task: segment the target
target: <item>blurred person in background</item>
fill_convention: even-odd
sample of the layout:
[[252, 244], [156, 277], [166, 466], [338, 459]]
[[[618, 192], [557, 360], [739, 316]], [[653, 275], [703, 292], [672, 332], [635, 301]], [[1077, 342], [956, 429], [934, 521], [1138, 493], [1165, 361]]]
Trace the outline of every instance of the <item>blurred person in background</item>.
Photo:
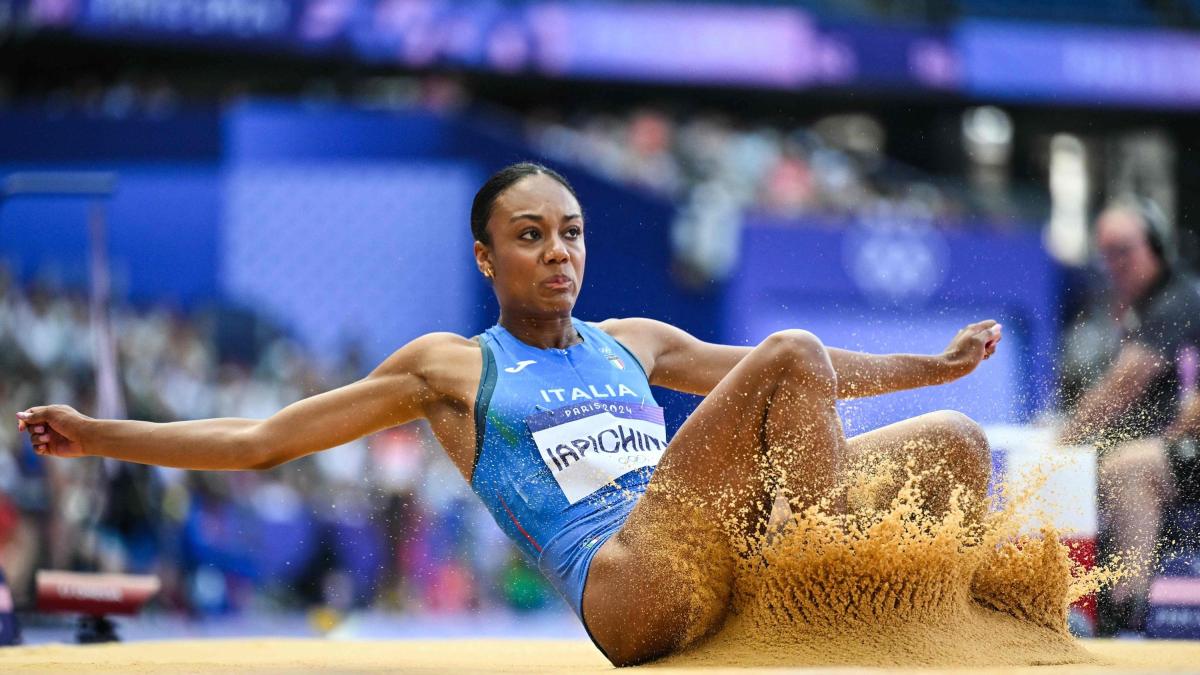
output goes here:
[[1195, 503], [1200, 495], [1194, 441], [1200, 417], [1200, 404], [1195, 397], [1196, 372], [1200, 346], [1200, 297], [1195, 280], [1176, 265], [1169, 223], [1154, 202], [1130, 198], [1108, 206], [1096, 219], [1095, 244], [1111, 287], [1105, 311], [1119, 337], [1107, 368], [1080, 394], [1059, 436], [1062, 443], [1094, 442], [1098, 450], [1098, 493], [1101, 524], [1100, 544], [1102, 560], [1118, 554], [1135, 563], [1133, 572], [1100, 596], [1097, 632], [1102, 635], [1144, 630], [1148, 590], [1156, 558], [1156, 543], [1169, 508], [1180, 503]]

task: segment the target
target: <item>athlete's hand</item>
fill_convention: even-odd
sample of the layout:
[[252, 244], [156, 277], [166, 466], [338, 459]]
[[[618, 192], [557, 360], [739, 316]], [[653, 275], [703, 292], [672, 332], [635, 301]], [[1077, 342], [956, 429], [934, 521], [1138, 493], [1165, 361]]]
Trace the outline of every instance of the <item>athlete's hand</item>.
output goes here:
[[86, 454], [83, 441], [84, 428], [92, 419], [65, 405], [36, 406], [16, 414], [19, 432], [28, 432], [35, 451], [39, 454], [61, 457], [80, 457]]
[[954, 337], [941, 357], [954, 377], [961, 377], [971, 372], [984, 360], [988, 359], [995, 351], [1002, 337], [1002, 325], [993, 320], [987, 320], [970, 324], [959, 331]]

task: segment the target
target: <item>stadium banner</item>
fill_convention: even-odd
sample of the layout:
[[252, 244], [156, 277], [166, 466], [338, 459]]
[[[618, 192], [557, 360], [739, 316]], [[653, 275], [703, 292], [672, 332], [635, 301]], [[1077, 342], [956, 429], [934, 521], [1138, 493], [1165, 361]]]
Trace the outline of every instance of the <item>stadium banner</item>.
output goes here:
[[967, 19], [943, 28], [857, 21], [830, 21], [796, 7], [714, 3], [585, 1], [581, 2], [458, 0], [0, 0], [0, 32], [47, 29], [97, 39], [334, 56], [418, 69], [443, 68], [552, 77], [756, 87], [787, 90], [818, 88], [962, 94], [972, 98], [1094, 105], [1193, 107], [1200, 103], [1200, 38], [1177, 31]]
[[798, 8], [664, 2], [494, 2], [478, 0], [157, 0], [0, 0], [13, 25], [68, 32], [92, 38], [351, 56], [370, 62], [398, 64], [413, 68], [442, 67], [551, 76], [764, 87], [790, 89], [820, 86], [946, 87], [958, 72], [944, 38], [935, 30], [887, 28], [857, 24], [826, 26]]
[[960, 55], [966, 93], [1019, 101], [1042, 101], [1052, 103], [1092, 104], [1099, 103], [1158, 107], [1195, 106], [1200, 103], [1200, 36], [1164, 30], [1138, 30], [1073, 26], [1056, 26], [994, 21], [966, 21], [956, 29], [955, 41]]

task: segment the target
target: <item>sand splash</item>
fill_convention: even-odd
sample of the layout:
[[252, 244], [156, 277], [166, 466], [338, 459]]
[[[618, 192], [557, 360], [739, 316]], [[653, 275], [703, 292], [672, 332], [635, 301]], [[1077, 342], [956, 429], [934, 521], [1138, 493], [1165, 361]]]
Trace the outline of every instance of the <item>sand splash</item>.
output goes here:
[[663, 663], [670, 666], [1007, 666], [1083, 663], [1095, 661], [1067, 632], [1068, 603], [1119, 575], [1113, 569], [1086, 574], [1072, 562], [1053, 528], [1023, 535], [1037, 483], [1018, 494], [1001, 494], [991, 510], [969, 500], [961, 489], [953, 490], [944, 513], [932, 514], [924, 507], [920, 486], [938, 468], [916, 475], [911, 464], [901, 468], [885, 465], [850, 473], [838, 489], [847, 512], [831, 515], [828, 502], [792, 514], [783, 529], [764, 541], [747, 544], [750, 552], [740, 558], [734, 584], [732, 610], [717, 632]]

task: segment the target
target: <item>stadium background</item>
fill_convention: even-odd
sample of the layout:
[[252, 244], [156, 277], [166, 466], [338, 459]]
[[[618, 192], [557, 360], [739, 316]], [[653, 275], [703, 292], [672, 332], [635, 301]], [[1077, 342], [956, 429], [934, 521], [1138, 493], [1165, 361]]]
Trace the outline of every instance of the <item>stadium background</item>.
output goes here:
[[[0, 0], [0, 176], [33, 171], [110, 171], [117, 183], [112, 198], [11, 195], [0, 207], [0, 411], [53, 401], [155, 421], [216, 416], [263, 417], [292, 401], [357, 379], [403, 342], [432, 329], [474, 334], [495, 321], [495, 305], [469, 254], [468, 208], [475, 189], [492, 170], [520, 158], [544, 161], [575, 181], [589, 222], [589, 272], [577, 315], [589, 320], [638, 314], [670, 321], [707, 340], [749, 344], [782, 327], [806, 327], [834, 346], [876, 351], [938, 351], [966, 321], [993, 316], [1005, 324], [1006, 340], [997, 357], [964, 382], [842, 406], [848, 434], [936, 408], [961, 409], [989, 427], [999, 474], [1044, 461], [1059, 402], [1095, 373], [1077, 365], [1103, 349], [1067, 327], [1101, 287], [1086, 237], [1091, 217], [1107, 199], [1127, 191], [1155, 198], [1178, 223], [1186, 260], [1200, 188], [1196, 112], [1200, 105], [1200, 2], [970, 0], [807, 2], [439, 2], [432, 0]], [[165, 581], [151, 622], [130, 626], [134, 634], [252, 632], [379, 634], [530, 631], [579, 635], [567, 609], [504, 539], [422, 424], [412, 424], [261, 474], [188, 473], [97, 461], [46, 461], [7, 423], [0, 426], [0, 554], [19, 606], [28, 605], [30, 570], [48, 568], [156, 573]], [[1083, 541], [1095, 534], [1093, 464], [1075, 454], [1055, 487]], [[114, 328], [111, 349], [91, 310], [100, 250]], [[673, 429], [696, 401], [660, 392]]]

